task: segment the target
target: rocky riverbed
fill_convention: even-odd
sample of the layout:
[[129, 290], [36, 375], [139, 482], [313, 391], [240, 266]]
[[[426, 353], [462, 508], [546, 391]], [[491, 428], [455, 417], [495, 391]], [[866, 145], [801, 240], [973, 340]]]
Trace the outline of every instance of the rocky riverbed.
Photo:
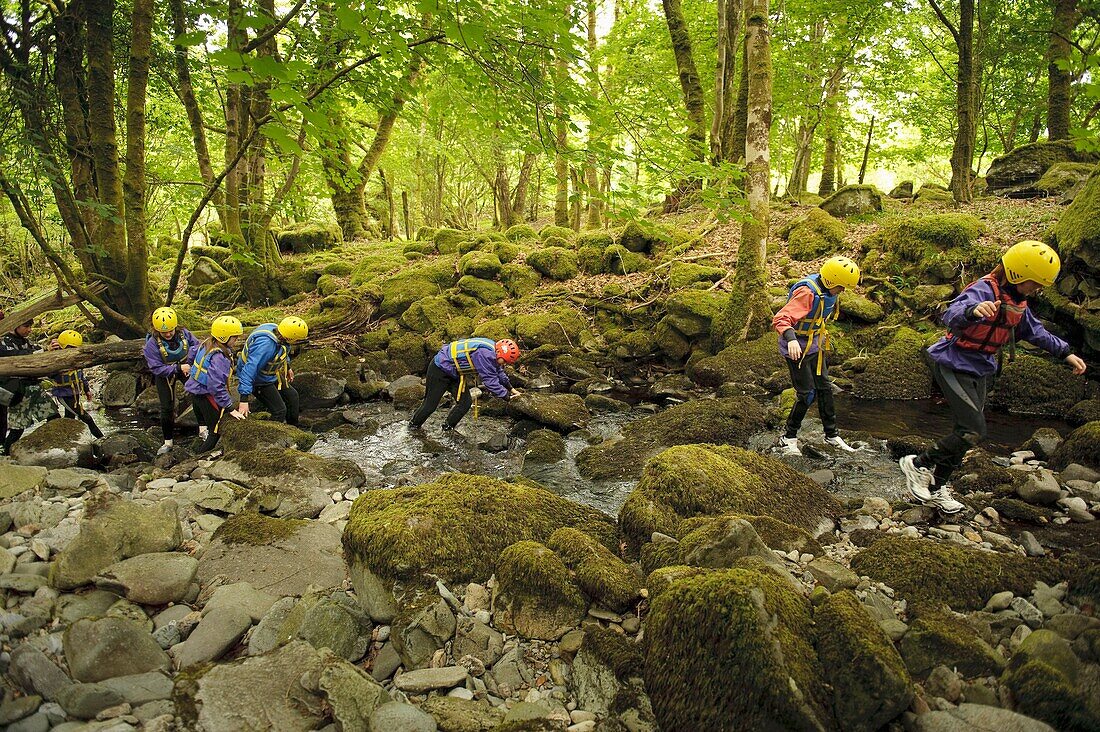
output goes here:
[[[491, 407], [457, 436], [406, 433], [401, 401], [355, 405], [311, 419], [316, 433], [256, 420], [228, 425], [220, 457], [194, 457], [185, 446], [154, 459], [148, 434], [123, 430], [94, 442], [78, 422], [57, 419], [33, 432], [0, 468], [0, 627], [5, 688], [0, 723], [14, 730], [597, 730], [805, 728], [822, 729], [1095, 729], [1100, 720], [1100, 576], [1096, 565], [1100, 503], [1100, 423], [1087, 423], [1065, 437], [1042, 428], [1009, 457], [973, 451], [955, 484], [969, 510], [950, 522], [902, 499], [895, 457], [919, 446], [920, 438], [864, 439], [856, 457], [833, 453], [808, 429], [806, 457], [785, 462], [767, 454], [769, 412], [750, 397], [693, 398], [662, 410], [564, 394], [531, 394], [515, 413]], [[586, 502], [565, 488], [583, 481]], [[604, 500], [590, 489], [610, 486]]]

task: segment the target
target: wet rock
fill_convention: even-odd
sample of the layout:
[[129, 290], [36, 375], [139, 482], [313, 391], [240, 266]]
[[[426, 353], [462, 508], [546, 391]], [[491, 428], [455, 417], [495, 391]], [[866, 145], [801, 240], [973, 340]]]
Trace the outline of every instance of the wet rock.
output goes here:
[[1054, 732], [1054, 728], [1042, 722], [1009, 710], [991, 706], [965, 703], [954, 709], [936, 711], [913, 717], [911, 723], [907, 728], [913, 732], [973, 732], [977, 730], [985, 730], [1001, 732]]
[[1081, 614], [1059, 613], [1051, 617], [1044, 624], [1044, 629], [1054, 632], [1070, 641], [1075, 641], [1084, 631], [1100, 629], [1100, 619]]
[[118, 430], [94, 442], [92, 450], [98, 464], [112, 468], [139, 463], [152, 462], [160, 443], [147, 432], [134, 430]]
[[395, 649], [393, 643], [385, 643], [375, 658], [371, 673], [372, 677], [378, 681], [384, 681], [392, 676], [401, 665], [402, 661], [400, 656]]
[[91, 456], [92, 435], [82, 421], [68, 418], [49, 420], [15, 443], [11, 449], [11, 457], [17, 464], [39, 466], [47, 468], [69, 468], [89, 463]]
[[233, 607], [217, 608], [206, 614], [184, 642], [171, 650], [179, 668], [184, 669], [195, 664], [216, 660], [233, 647], [251, 626], [251, 618], [247, 612]]
[[590, 414], [582, 398], [574, 394], [545, 394], [528, 392], [508, 402], [509, 410], [559, 431], [567, 432], [583, 428], [587, 423]]
[[[79, 496], [88, 491], [101, 487], [105, 488], [107, 484], [99, 472], [84, 468], [68, 468], [64, 469], [51, 470], [46, 476], [46, 486], [58, 496], [69, 497]], [[0, 481], [4, 480], [0, 476]]]
[[26, 692], [36, 694], [50, 701], [56, 701], [64, 688], [73, 684], [73, 680], [40, 650], [28, 643], [23, 643], [12, 650], [8, 672], [13, 680]]
[[71, 685], [63, 690], [58, 701], [64, 710], [71, 716], [81, 719], [93, 719], [104, 710], [122, 703], [123, 699], [116, 691], [98, 683], [82, 683]]
[[396, 407], [408, 408], [417, 406], [424, 397], [425, 393], [425, 387], [421, 378], [414, 375], [405, 375], [391, 382], [385, 387], [384, 392], [393, 402]]
[[315, 518], [326, 507], [332, 503], [330, 496], [334, 493], [361, 487], [365, 482], [365, 476], [359, 466], [348, 460], [338, 458], [330, 459], [292, 449], [278, 450], [229, 453], [209, 469], [210, 477], [236, 482], [267, 494], [274, 505], [274, 515], [280, 518]]
[[403, 608], [401, 613], [395, 618], [390, 631], [395, 650], [400, 654], [404, 667], [409, 670], [423, 668], [429, 665], [436, 651], [440, 650], [454, 635], [456, 628], [456, 618], [443, 598], [434, 599], [428, 598], [426, 600]]
[[131, 372], [116, 371], [109, 374], [99, 393], [99, 400], [104, 406], [113, 407], [121, 407], [133, 405], [137, 397], [137, 376]]
[[100, 572], [93, 580], [98, 587], [120, 594], [133, 602], [150, 605], [164, 605], [181, 601], [186, 595], [197, 571], [198, 560], [185, 554], [172, 552], [158, 552], [140, 555], [109, 566]]
[[[1062, 435], [1052, 428], [1039, 428], [1033, 433], [1031, 437], [1022, 447], [1034, 451], [1039, 459], [1047, 460], [1055, 451], [1062, 442]], [[1062, 480], [1067, 480], [1064, 476]]]
[[497, 571], [497, 586], [494, 598], [494, 623], [507, 632], [542, 640], [555, 640], [580, 623], [587, 606], [578, 586], [561, 560], [555, 553], [538, 542], [524, 541], [512, 545], [501, 553]]
[[503, 655], [504, 639], [503, 634], [486, 624], [465, 616], [458, 616], [456, 630], [452, 650], [452, 656], [460, 659], [468, 655], [477, 658], [487, 667], [491, 667]]
[[169, 668], [169, 658], [152, 637], [150, 633], [131, 621], [116, 616], [97, 619], [82, 619], [73, 623], [64, 633], [64, 645], [65, 657], [74, 678], [79, 681], [95, 682], [118, 676], [124, 676]]
[[346, 381], [324, 374], [313, 372], [295, 372], [294, 386], [299, 393], [302, 409], [326, 409], [335, 406], [343, 395], [346, 387]]
[[1029, 503], [1044, 505], [1054, 504], [1061, 496], [1061, 488], [1057, 480], [1049, 470], [1042, 469], [1027, 474], [1025, 481], [1016, 486], [1016, 493], [1021, 499]]
[[45, 484], [48, 472], [45, 467], [34, 465], [21, 465], [5, 462], [0, 464], [0, 500], [8, 500], [26, 491], [36, 490]]
[[369, 732], [436, 732], [438, 725], [432, 716], [412, 705], [396, 702], [389, 702], [377, 708], [372, 714], [369, 721]]

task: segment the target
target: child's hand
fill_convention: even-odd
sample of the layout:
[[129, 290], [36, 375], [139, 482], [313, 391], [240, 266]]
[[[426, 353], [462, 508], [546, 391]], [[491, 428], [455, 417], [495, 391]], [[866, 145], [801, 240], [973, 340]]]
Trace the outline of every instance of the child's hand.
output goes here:
[[973, 314], [978, 317], [985, 319], [993, 318], [997, 313], [1001, 304], [1001, 300], [995, 301], [983, 301], [974, 307]]
[[1069, 354], [1065, 359], [1066, 363], [1071, 367], [1074, 374], [1077, 375], [1081, 375], [1085, 373], [1086, 369], [1086, 364], [1081, 358], [1073, 354]]
[[803, 356], [803, 350], [798, 340], [793, 340], [788, 343], [787, 350], [788, 358], [797, 361]]

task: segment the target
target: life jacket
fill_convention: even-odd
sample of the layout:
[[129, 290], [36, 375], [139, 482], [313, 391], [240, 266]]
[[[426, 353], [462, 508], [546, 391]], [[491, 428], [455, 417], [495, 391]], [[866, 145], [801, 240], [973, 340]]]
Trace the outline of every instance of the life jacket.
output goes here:
[[276, 351], [269, 361], [257, 373], [269, 377], [274, 377], [278, 388], [283, 390], [289, 382], [289, 362], [290, 348], [280, 340], [275, 331], [277, 327], [275, 324], [265, 324], [258, 327], [248, 336], [240, 353], [241, 364], [248, 364], [250, 345], [257, 342], [253, 339], [264, 338], [269, 339], [276, 344]]
[[[213, 354], [220, 351], [212, 350], [208, 351], [203, 345], [198, 348], [191, 370], [189, 378], [199, 384], [209, 389], [209, 368]], [[234, 361], [231, 357], [226, 356], [230, 363], [228, 378], [232, 378], [234, 371]]]
[[995, 276], [987, 275], [966, 287], [964, 291], [983, 281], [989, 283], [993, 291], [994, 300], [999, 300], [1001, 304], [993, 320], [983, 320], [966, 326], [958, 332], [949, 331], [945, 338], [959, 347], [989, 355], [997, 355], [1006, 344], [1014, 344], [1016, 327], [1020, 323], [1027, 308], [1026, 299], [1015, 300], [1007, 291], [1003, 291]]
[[[495, 357], [496, 351], [496, 342], [488, 338], [470, 338], [452, 342], [449, 349], [449, 355], [459, 374], [459, 385], [455, 397], [457, 402], [466, 389], [466, 377], [469, 376], [477, 380], [477, 371], [472, 359], [474, 351], [484, 348], [491, 350]], [[476, 421], [478, 415], [478, 406], [476, 398], [473, 405], [473, 417]]]
[[[819, 274], [803, 278], [791, 286], [788, 293], [788, 301], [799, 287], [806, 287], [814, 294], [809, 313], [803, 318], [793, 325], [796, 335], [807, 338], [806, 352], [808, 352], [816, 336], [818, 343], [818, 355], [816, 367], [816, 374], [821, 375], [824, 362], [824, 353], [829, 349], [829, 339], [825, 322], [837, 319], [839, 312], [837, 305], [838, 297], [830, 294], [821, 281]], [[805, 351], [799, 364], [806, 356]]]
[[147, 334], [146, 339], [155, 339], [162, 360], [165, 364], [174, 363], [178, 363], [184, 360], [188, 353], [190, 348], [190, 344], [185, 336], [182, 332], [178, 332], [175, 340], [178, 341], [177, 346], [172, 346], [171, 342], [152, 334]]

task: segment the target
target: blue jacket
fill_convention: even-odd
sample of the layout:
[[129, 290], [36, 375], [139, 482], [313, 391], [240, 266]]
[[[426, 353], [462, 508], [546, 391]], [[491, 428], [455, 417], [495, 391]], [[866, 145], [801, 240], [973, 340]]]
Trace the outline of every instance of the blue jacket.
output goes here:
[[[455, 342], [455, 344], [466, 344], [471, 347], [466, 357], [460, 356], [460, 360], [472, 367], [484, 387], [495, 396], [507, 399], [512, 387], [503, 367], [497, 361], [495, 342], [489, 339], [478, 338]], [[452, 344], [448, 343], [443, 345], [432, 361], [449, 376], [457, 381], [460, 371], [451, 355]], [[467, 353], [467, 349], [462, 349], [461, 353]]]
[[237, 361], [237, 371], [239, 392], [242, 398], [252, 394], [256, 386], [276, 383], [281, 388], [287, 384], [290, 365], [290, 347], [279, 339], [276, 323], [268, 323], [257, 327], [247, 338]]

